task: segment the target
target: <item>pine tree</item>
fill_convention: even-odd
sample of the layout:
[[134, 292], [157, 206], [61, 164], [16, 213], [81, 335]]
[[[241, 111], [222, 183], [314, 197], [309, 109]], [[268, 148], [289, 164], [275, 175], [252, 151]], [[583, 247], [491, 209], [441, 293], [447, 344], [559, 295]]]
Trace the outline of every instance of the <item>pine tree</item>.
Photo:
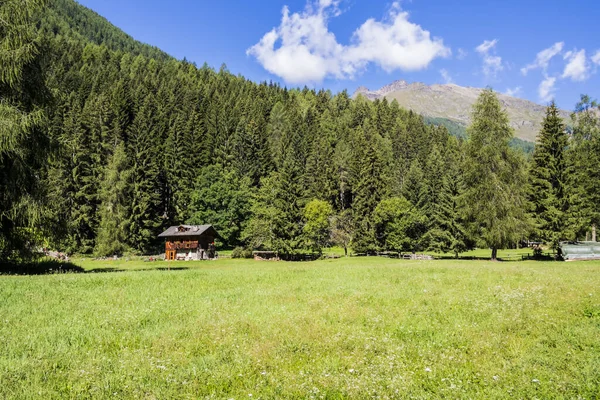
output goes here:
[[372, 125], [367, 121], [360, 135], [359, 143], [364, 149], [364, 153], [359, 162], [359, 179], [356, 184], [353, 203], [353, 211], [355, 222], [355, 230], [352, 242], [352, 247], [356, 253], [375, 253], [379, 248], [375, 233], [375, 225], [372, 218], [372, 214], [379, 202], [387, 195], [386, 168], [386, 164], [380, 148], [380, 140], [382, 139], [373, 129]]
[[115, 149], [104, 172], [99, 195], [101, 202], [98, 213], [99, 217], [99, 226], [94, 253], [98, 256], [103, 256], [122, 255], [128, 251], [128, 247], [127, 243], [129, 208], [131, 172], [129, 168], [129, 161], [126, 154], [124, 143], [119, 143]]
[[444, 253], [450, 250], [454, 241], [451, 230], [451, 226], [454, 218], [453, 211], [453, 202], [448, 173], [449, 170], [443, 157], [437, 146], [438, 145], [434, 145], [426, 164], [424, 176], [423, 191], [423, 197], [421, 211], [427, 219], [427, 233], [422, 240], [428, 250], [438, 253]]
[[587, 95], [582, 95], [581, 100], [577, 105], [572, 117], [573, 127], [573, 133], [568, 152], [568, 168], [569, 182], [568, 186], [569, 194], [568, 202], [570, 206], [569, 213], [569, 226], [571, 233], [571, 239], [577, 240], [585, 237], [589, 238], [590, 227], [593, 234], [600, 222], [600, 118], [598, 114], [600, 106]]
[[403, 183], [401, 193], [412, 205], [420, 209], [424, 206], [425, 198], [425, 191], [424, 182], [425, 176], [421, 167], [419, 160], [415, 159], [411, 164]]
[[128, 135], [130, 139], [128, 150], [131, 160], [131, 211], [128, 223], [129, 229], [128, 244], [135, 250], [142, 253], [147, 253], [151, 251], [157, 241], [156, 237], [160, 232], [162, 212], [161, 207], [158, 155], [160, 147], [159, 141], [161, 137], [156, 128], [154, 119], [155, 113], [155, 106], [152, 98], [148, 97], [136, 115], [130, 128]]
[[41, 68], [40, 41], [36, 34], [34, 25], [46, 3], [44, 0], [21, 1], [17, 0], [8, 0], [0, 2], [0, 254], [0, 261], [10, 258], [19, 258], [27, 255], [33, 246], [29, 238], [33, 236], [25, 234], [22, 228], [30, 228], [39, 229], [42, 225], [45, 206], [41, 179], [42, 171], [46, 163], [49, 141], [43, 126], [45, 122], [44, 106], [47, 102], [49, 94], [44, 81], [44, 74]]
[[536, 145], [531, 162], [529, 177], [530, 183], [529, 197], [532, 207], [532, 218], [535, 225], [537, 238], [551, 244], [554, 249], [558, 248], [559, 242], [567, 238], [567, 216], [568, 206], [566, 185], [567, 173], [567, 166], [566, 153], [568, 145], [568, 137], [566, 129], [555, 103], [553, 101], [547, 109], [546, 115], [539, 133]]
[[470, 137], [466, 148], [465, 167], [465, 183], [467, 187], [465, 194], [466, 210], [471, 229], [481, 241], [485, 245], [492, 249], [492, 260], [496, 259], [498, 249], [515, 243], [526, 235], [529, 227], [526, 210], [526, 199], [524, 191], [526, 182], [526, 176], [523, 166], [524, 161], [509, 146], [509, 142], [513, 135], [506, 112], [502, 110], [496, 94], [490, 89], [486, 89], [480, 95], [473, 108], [472, 122], [468, 129]]

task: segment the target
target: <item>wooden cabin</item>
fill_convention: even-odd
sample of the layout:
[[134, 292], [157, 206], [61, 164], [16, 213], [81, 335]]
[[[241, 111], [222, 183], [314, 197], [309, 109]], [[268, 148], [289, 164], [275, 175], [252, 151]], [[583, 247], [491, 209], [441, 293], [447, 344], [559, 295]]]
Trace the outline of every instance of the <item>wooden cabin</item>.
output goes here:
[[165, 239], [165, 260], [206, 260], [216, 258], [215, 239], [220, 239], [219, 235], [212, 225], [180, 225], [178, 226], [172, 226], [158, 236]]

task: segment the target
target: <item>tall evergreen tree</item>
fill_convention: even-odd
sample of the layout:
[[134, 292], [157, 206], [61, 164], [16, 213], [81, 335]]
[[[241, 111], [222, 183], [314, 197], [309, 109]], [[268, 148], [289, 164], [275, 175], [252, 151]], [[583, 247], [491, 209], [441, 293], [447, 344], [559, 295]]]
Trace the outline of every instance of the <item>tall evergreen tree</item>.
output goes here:
[[37, 228], [41, 226], [44, 207], [43, 187], [41, 181], [42, 170], [45, 165], [49, 141], [43, 126], [45, 122], [44, 106], [47, 102], [48, 96], [40, 58], [40, 40], [35, 30], [35, 23], [47, 2], [43, 0], [24, 1], [20, 0], [8, 0], [0, 2], [0, 261], [25, 256], [32, 247], [32, 243], [28, 243], [30, 236], [24, 233], [22, 228]]
[[372, 215], [379, 202], [387, 196], [386, 163], [381, 150], [381, 136], [375, 132], [370, 122], [366, 120], [365, 127], [361, 129], [359, 143], [364, 148], [364, 153], [359, 162], [359, 178], [356, 184], [354, 195], [353, 210], [355, 221], [355, 230], [352, 243], [353, 249], [359, 253], [375, 253], [379, 248], [375, 233], [375, 226]]
[[468, 129], [469, 139], [466, 150], [465, 165], [465, 183], [467, 187], [465, 194], [468, 220], [471, 229], [483, 244], [491, 248], [493, 261], [497, 258], [497, 250], [515, 243], [526, 235], [529, 228], [525, 192], [526, 176], [524, 166], [524, 160], [509, 147], [509, 142], [513, 135], [506, 112], [502, 110], [500, 103], [495, 93], [490, 89], [485, 89], [474, 105], [471, 124]]
[[124, 144], [119, 142], [105, 169], [99, 195], [102, 200], [98, 210], [99, 224], [94, 253], [99, 256], [122, 255], [130, 249], [127, 243], [129, 208], [131, 171]]
[[128, 222], [129, 228], [129, 245], [136, 250], [145, 253], [152, 251], [153, 247], [157, 240], [156, 235], [162, 223], [161, 219], [165, 210], [161, 210], [160, 186], [158, 156], [160, 145], [161, 134], [157, 131], [154, 120], [155, 112], [155, 104], [150, 96], [144, 100], [143, 105], [136, 115], [130, 128], [128, 135], [130, 139], [128, 149], [131, 159], [131, 182], [132, 186], [131, 201], [131, 211]]
[[536, 145], [531, 162], [529, 177], [530, 182], [529, 197], [532, 208], [532, 215], [537, 237], [550, 244], [556, 249], [560, 241], [568, 237], [566, 231], [568, 226], [566, 213], [568, 209], [567, 182], [567, 163], [566, 154], [568, 143], [568, 137], [566, 129], [555, 103], [553, 101], [547, 108], [546, 115], [539, 133]]
[[600, 119], [600, 105], [586, 95], [582, 95], [574, 113], [572, 114], [573, 132], [568, 152], [569, 174], [569, 226], [572, 231], [571, 239], [589, 238], [590, 230], [594, 231], [600, 223]]

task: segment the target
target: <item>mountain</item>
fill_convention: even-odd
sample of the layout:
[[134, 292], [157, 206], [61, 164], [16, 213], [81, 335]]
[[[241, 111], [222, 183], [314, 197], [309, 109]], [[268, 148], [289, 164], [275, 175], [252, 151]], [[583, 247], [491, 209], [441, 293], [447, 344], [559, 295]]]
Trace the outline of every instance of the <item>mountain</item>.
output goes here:
[[[436, 119], [446, 119], [464, 126], [469, 125], [471, 110], [473, 105], [483, 89], [470, 87], [463, 87], [453, 84], [440, 84], [428, 85], [421, 83], [408, 83], [401, 79], [374, 91], [370, 91], [367, 87], [359, 87], [353, 97], [361, 95], [371, 100], [385, 98], [390, 101], [395, 99], [401, 106], [428, 117]], [[508, 113], [516, 137], [526, 141], [534, 142], [545, 114], [546, 107], [526, 100], [513, 97], [502, 94], [498, 94], [500, 100]], [[567, 120], [571, 113], [561, 109], [561, 117]]]
[[46, 8], [41, 22], [40, 31], [50, 37], [60, 36], [104, 46], [113, 51], [119, 51], [135, 55], [143, 55], [149, 58], [164, 60], [171, 58], [168, 54], [156, 47], [140, 42], [113, 25], [109, 21], [92, 10], [72, 0], [51, 0]]

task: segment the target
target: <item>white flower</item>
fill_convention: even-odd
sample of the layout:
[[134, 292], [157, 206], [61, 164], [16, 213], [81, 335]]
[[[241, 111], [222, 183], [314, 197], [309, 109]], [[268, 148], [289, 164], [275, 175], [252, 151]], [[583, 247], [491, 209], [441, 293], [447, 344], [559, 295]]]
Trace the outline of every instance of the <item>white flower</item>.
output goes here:
[[432, 371], [431, 368], [427, 367], [425, 368], [425, 372], [431, 372]]
[[500, 378], [496, 375], [494, 375], [493, 378], [494, 380], [498, 380]]
[[349, 369], [350, 374], [351, 373], [354, 373], [356, 371], [353, 369]]
[[262, 371], [261, 373], [262, 375], [266, 375], [266, 371]]
[[537, 379], [534, 379], [533, 378], [532, 383], [539, 383], [541, 382]]

